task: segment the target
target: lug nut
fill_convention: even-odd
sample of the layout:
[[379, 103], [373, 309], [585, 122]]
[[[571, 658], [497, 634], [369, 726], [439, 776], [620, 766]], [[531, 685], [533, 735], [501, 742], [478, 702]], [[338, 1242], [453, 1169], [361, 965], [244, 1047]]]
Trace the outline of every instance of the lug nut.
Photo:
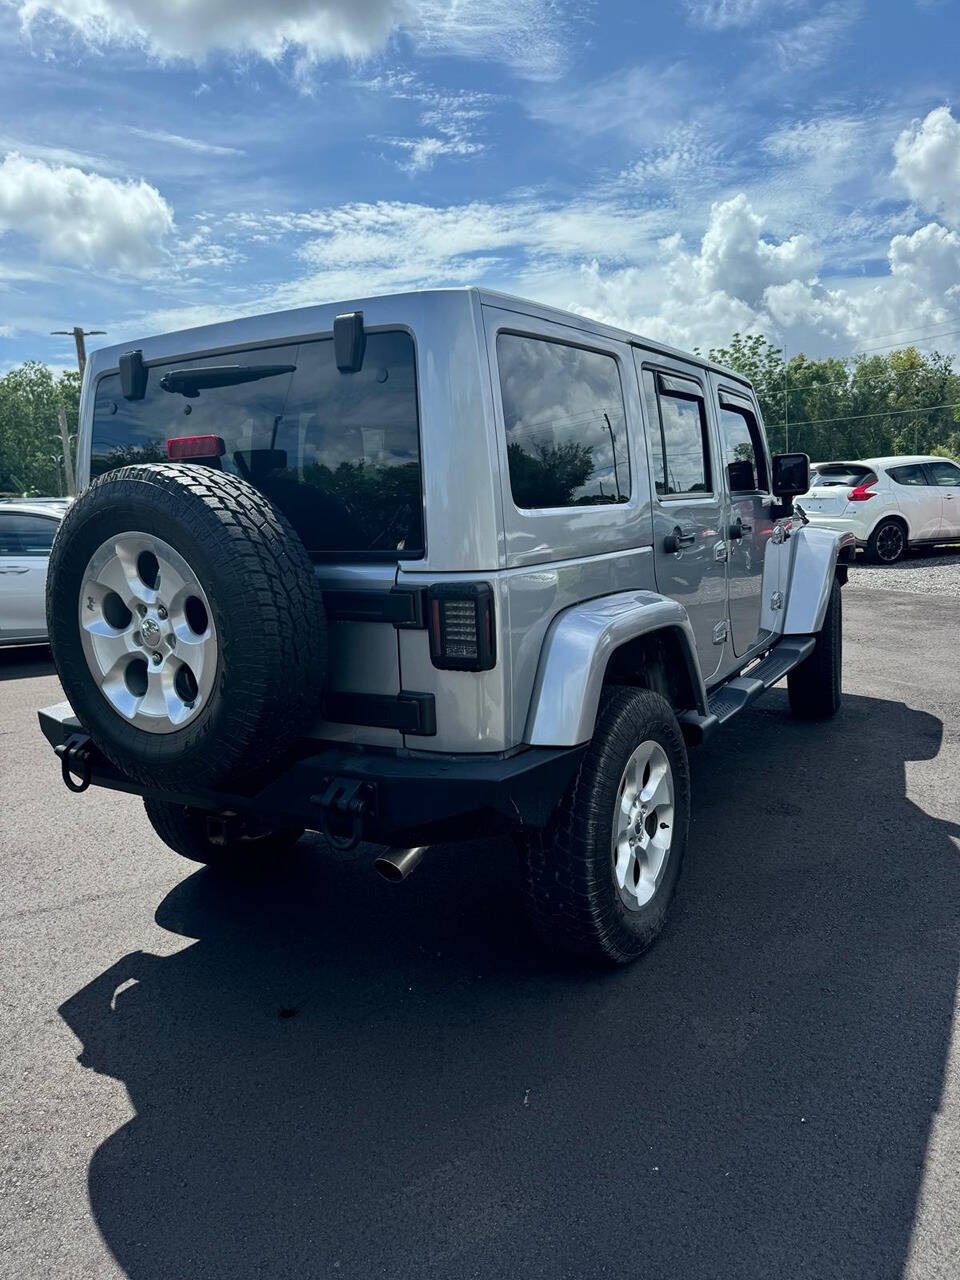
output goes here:
[[159, 665], [162, 661], [162, 654], [158, 652], [154, 652], [152, 655], [152, 661], [155, 665]]
[[160, 605], [157, 609], [157, 615], [159, 619], [164, 620], [168, 617], [168, 612], [164, 606]]

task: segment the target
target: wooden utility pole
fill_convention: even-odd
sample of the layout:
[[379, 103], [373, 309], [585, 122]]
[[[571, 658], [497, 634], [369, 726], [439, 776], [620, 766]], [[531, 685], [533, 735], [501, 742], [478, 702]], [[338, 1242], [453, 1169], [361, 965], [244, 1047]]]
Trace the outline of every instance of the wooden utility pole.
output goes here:
[[74, 471], [66, 412], [65, 408], [61, 404], [58, 408], [58, 419], [63, 448], [64, 467], [68, 496], [75, 496], [76, 488]]
[[[63, 448], [64, 470], [68, 496], [73, 496], [77, 493], [66, 412], [62, 405], [58, 407], [58, 421]], [[75, 342], [78, 366], [82, 378], [85, 369], [86, 357], [85, 337], [106, 334], [101, 330], [85, 330], [80, 326], [75, 326], [70, 330], [52, 331], [50, 336], [72, 336]]]
[[96, 330], [85, 330], [80, 326], [75, 326], [72, 330], [56, 331], [51, 331], [51, 336], [73, 336], [75, 343], [79, 370], [82, 376], [85, 368], [86, 359], [85, 336], [104, 335], [106, 331]]

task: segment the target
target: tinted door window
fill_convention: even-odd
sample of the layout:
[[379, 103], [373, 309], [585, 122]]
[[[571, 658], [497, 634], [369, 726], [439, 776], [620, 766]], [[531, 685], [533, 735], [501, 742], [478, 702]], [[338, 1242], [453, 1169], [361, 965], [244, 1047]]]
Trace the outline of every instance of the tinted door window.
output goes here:
[[892, 468], [889, 473], [891, 477], [897, 484], [907, 486], [926, 486], [930, 483], [922, 467], [918, 465], [907, 465], [899, 467]]
[[[169, 438], [210, 434], [222, 437], [225, 445], [222, 467], [253, 482], [286, 514], [310, 551], [385, 556], [420, 554], [424, 548], [414, 345], [409, 333], [368, 333], [363, 366], [359, 373], [341, 374], [336, 367], [331, 339], [178, 360], [149, 368], [146, 396], [142, 401], [126, 401], [121, 394], [119, 374], [99, 379], [95, 401], [91, 473], [93, 477], [128, 463], [166, 460]], [[275, 371], [257, 380], [182, 392], [163, 390], [160, 379], [173, 370], [225, 365], [262, 366]]]
[[960, 486], [960, 469], [954, 464], [947, 461], [926, 464], [927, 471], [931, 474], [932, 482], [939, 486], [947, 487]]
[[2, 514], [0, 518], [0, 554], [23, 556], [48, 557], [58, 525], [57, 521], [39, 516], [20, 514]]
[[661, 377], [658, 399], [660, 440], [656, 440], [658, 423], [652, 427], [655, 492], [662, 496], [710, 493], [712, 489], [705, 405], [701, 396], [683, 393], [669, 388], [680, 379], [666, 381]]
[[497, 338], [497, 354], [506, 436], [511, 493], [518, 508], [531, 509], [624, 502], [630, 497], [631, 482], [626, 435], [625, 412], [618, 366], [614, 356], [543, 339], [501, 332]]
[[765, 491], [767, 487], [766, 464], [762, 441], [755, 417], [749, 410], [723, 406], [720, 410], [721, 440], [730, 493]]

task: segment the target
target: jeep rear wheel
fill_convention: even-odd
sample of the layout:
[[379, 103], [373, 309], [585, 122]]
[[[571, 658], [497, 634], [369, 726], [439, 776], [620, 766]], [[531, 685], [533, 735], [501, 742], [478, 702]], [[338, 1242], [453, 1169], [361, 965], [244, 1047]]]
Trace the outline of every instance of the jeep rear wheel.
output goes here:
[[208, 813], [171, 802], [145, 797], [144, 804], [147, 816], [156, 834], [173, 851], [194, 862], [229, 869], [241, 870], [267, 863], [290, 852], [303, 834], [303, 828], [275, 830], [243, 830], [241, 834], [232, 834], [228, 823], [221, 824], [218, 836], [214, 832]]
[[99, 478], [76, 500], [63, 521], [51, 554], [47, 602], [50, 642], [65, 694], [98, 748], [123, 772], [139, 783], [172, 788], [239, 785], [278, 763], [318, 710], [324, 674], [326, 635], [322, 599], [307, 552], [285, 519], [260, 492], [239, 477], [204, 467], [173, 464], [128, 466]]
[[616, 688], [604, 694], [593, 738], [572, 784], [560, 802], [549, 827], [526, 838], [522, 846], [525, 895], [536, 930], [549, 946], [598, 962], [625, 963], [640, 955], [659, 935], [677, 882], [686, 845], [689, 816], [689, 770], [684, 740], [672, 708], [663, 697], [648, 690]]

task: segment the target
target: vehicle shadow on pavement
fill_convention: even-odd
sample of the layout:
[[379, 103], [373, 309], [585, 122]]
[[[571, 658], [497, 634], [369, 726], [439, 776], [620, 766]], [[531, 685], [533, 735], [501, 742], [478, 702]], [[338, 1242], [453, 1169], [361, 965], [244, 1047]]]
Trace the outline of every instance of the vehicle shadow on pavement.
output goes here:
[[0, 647], [0, 681], [16, 679], [25, 679], [43, 677], [56, 674], [49, 647], [45, 645], [32, 646], [21, 646]]
[[900, 1277], [914, 1219], [932, 1114], [938, 1109], [958, 971], [959, 829], [922, 812], [905, 797], [905, 762], [938, 754], [942, 722], [895, 702], [849, 696], [831, 730], [790, 722], [779, 690], [693, 757], [696, 822], [674, 915], [660, 943], [632, 969], [590, 974], [546, 960], [526, 938], [511, 850], [503, 843], [473, 843], [433, 857], [401, 888], [379, 883], [366, 864], [305, 844], [279, 872], [236, 884], [203, 869], [182, 882], [158, 907], [158, 923], [196, 941], [167, 958], [132, 952], [64, 1003], [60, 1012], [82, 1044], [81, 1064], [125, 1082], [137, 1114], [92, 1154], [88, 1188], [99, 1231], [133, 1280], [225, 1277], [642, 1277]]

